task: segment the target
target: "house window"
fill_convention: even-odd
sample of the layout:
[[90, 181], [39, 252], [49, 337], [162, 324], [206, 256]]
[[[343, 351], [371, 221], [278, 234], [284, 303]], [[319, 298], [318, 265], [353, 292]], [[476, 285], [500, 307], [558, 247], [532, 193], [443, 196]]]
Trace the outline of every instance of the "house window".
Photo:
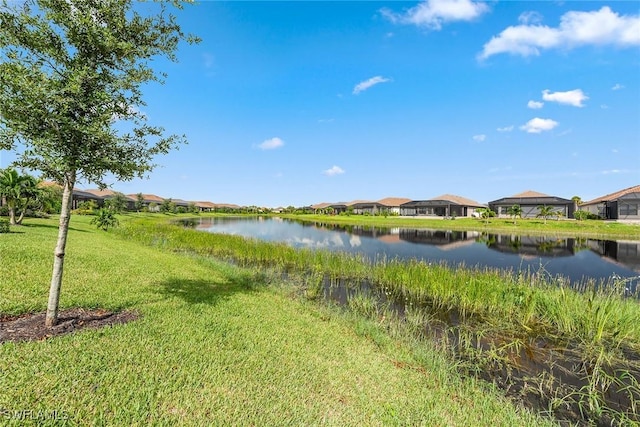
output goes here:
[[619, 215], [622, 216], [637, 216], [638, 214], [638, 204], [621, 204], [619, 207]]

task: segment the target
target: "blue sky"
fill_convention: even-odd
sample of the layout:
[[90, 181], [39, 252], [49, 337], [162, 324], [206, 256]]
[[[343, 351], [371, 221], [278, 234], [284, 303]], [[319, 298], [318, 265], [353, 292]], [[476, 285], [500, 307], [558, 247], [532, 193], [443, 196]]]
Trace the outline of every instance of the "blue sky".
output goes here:
[[[169, 74], [165, 84], [145, 87], [145, 112], [151, 124], [163, 125], [169, 133], [186, 134], [189, 144], [157, 160], [160, 165], [147, 179], [113, 183], [113, 188], [126, 193], [152, 193], [165, 197], [273, 207], [366, 199], [375, 200], [390, 196], [425, 200], [448, 192], [484, 203], [529, 189], [570, 199], [575, 194], [587, 200], [640, 183], [640, 14], [638, 2], [552, 1], [475, 2], [467, 0], [432, 0], [424, 2], [375, 1], [341, 2], [203, 2], [176, 13], [184, 30], [202, 37], [200, 45], [181, 45], [177, 64], [159, 58], [153, 66]], [[13, 153], [1, 152], [0, 168], [13, 160]]]

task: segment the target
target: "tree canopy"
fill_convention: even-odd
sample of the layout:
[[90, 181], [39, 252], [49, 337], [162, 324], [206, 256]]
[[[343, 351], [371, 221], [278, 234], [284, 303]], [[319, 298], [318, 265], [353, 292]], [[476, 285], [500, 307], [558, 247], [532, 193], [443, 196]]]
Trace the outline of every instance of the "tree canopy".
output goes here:
[[149, 125], [143, 111], [142, 85], [151, 82], [162, 83], [165, 76], [152, 68], [151, 61], [158, 55], [176, 61], [175, 53], [181, 40], [196, 42], [196, 38], [184, 34], [170, 8], [181, 8], [181, 1], [140, 3], [131, 0], [27, 0], [23, 2], [0, 0], [0, 149], [15, 150], [18, 154], [16, 164], [26, 169], [40, 171], [44, 177], [57, 181], [63, 188], [58, 242], [56, 247], [46, 324], [51, 327], [55, 323], [69, 220], [72, 188], [78, 179], [104, 186], [107, 173], [119, 181], [142, 177], [153, 169], [155, 156], [166, 153], [187, 140], [184, 136], [165, 135], [162, 127]]

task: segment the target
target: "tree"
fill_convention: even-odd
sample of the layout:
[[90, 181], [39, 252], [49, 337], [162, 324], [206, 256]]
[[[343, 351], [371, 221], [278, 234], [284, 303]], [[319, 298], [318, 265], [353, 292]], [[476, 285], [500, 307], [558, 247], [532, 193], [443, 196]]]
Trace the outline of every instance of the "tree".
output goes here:
[[[73, 188], [78, 178], [105, 188], [104, 177], [108, 174], [118, 180], [128, 180], [144, 176], [153, 169], [155, 156], [167, 153], [185, 140], [184, 136], [165, 136], [163, 128], [147, 124], [147, 118], [139, 108], [144, 106], [141, 87], [152, 82], [162, 83], [165, 76], [151, 68], [151, 61], [158, 55], [174, 61], [179, 41], [198, 42], [195, 38], [184, 35], [165, 2], [151, 4], [142, 14], [135, 10], [133, 0], [27, 0], [19, 2], [0, 0], [0, 149], [15, 150], [22, 149], [14, 163], [29, 170], [40, 170], [44, 177], [56, 181], [63, 189], [58, 238], [56, 244], [45, 326], [51, 327], [56, 323]], [[174, 1], [173, 6], [181, 8], [180, 2]]]
[[476, 212], [480, 215], [480, 218], [484, 219], [486, 224], [488, 224], [489, 220], [489, 218], [497, 216], [495, 212], [489, 208], [480, 208], [475, 211]]
[[114, 192], [113, 196], [109, 198], [105, 201], [105, 207], [117, 214], [122, 212], [126, 210], [127, 206], [127, 198], [123, 193], [119, 192]]
[[134, 204], [134, 206], [137, 212], [140, 212], [144, 207], [144, 197], [142, 193], [137, 193], [136, 196], [136, 200]]
[[61, 208], [62, 188], [56, 184], [50, 185], [46, 185], [40, 184], [38, 187], [37, 197], [30, 206], [39, 211], [50, 214], [55, 213], [59, 213]]
[[522, 216], [522, 209], [520, 205], [519, 204], [515, 204], [513, 205], [507, 209], [507, 213], [514, 219], [514, 224], [516, 224], [516, 218], [521, 218]]
[[538, 217], [542, 217], [544, 220], [544, 224], [546, 224], [546, 222], [547, 218], [556, 215], [552, 206], [540, 205], [541, 206], [537, 206], [538, 212], [539, 213], [535, 216]]
[[199, 208], [198, 208], [194, 202], [190, 202], [188, 203], [187, 212], [195, 214], [199, 214], [200, 212]]
[[[29, 202], [37, 198], [39, 190], [37, 186], [37, 180], [33, 177], [26, 174], [21, 176], [14, 168], [8, 168], [0, 171], [0, 196], [4, 198], [8, 207], [9, 217], [9, 223], [12, 225], [20, 225], [25, 215]], [[16, 220], [16, 216], [19, 211], [19, 216]]]

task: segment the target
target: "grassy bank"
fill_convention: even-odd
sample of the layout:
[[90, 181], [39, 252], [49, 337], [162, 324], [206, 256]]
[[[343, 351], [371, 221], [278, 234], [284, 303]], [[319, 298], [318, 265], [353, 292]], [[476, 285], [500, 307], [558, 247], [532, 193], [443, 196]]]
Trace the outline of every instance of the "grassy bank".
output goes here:
[[356, 255], [293, 248], [283, 243], [272, 243], [230, 235], [205, 233], [184, 228], [151, 218], [130, 221], [117, 232], [150, 245], [181, 252], [195, 253], [233, 261], [245, 266], [274, 267], [284, 271], [302, 271], [344, 279], [367, 280], [375, 283], [401, 299], [408, 299], [417, 304], [429, 304], [440, 308], [474, 316], [501, 329], [510, 329], [519, 334], [535, 331], [561, 337], [569, 337], [615, 348], [625, 345], [640, 351], [640, 323], [636, 321], [640, 314], [640, 308], [635, 300], [622, 297], [624, 283], [614, 284], [606, 291], [598, 292], [594, 289], [584, 293], [575, 292], [541, 274], [505, 274], [497, 270], [454, 269], [421, 261], [408, 262], [393, 260], [379, 260], [372, 266]]
[[[504, 367], [504, 363], [518, 365], [526, 353], [541, 353], [533, 358], [533, 363], [539, 363], [541, 357], [547, 360], [547, 373], [534, 374], [532, 382], [524, 381], [523, 388], [539, 387], [549, 405], [568, 405], [585, 414], [584, 418], [606, 423], [609, 416], [619, 420], [626, 418], [620, 411], [636, 418], [640, 397], [640, 324], [636, 321], [640, 316], [640, 307], [635, 299], [624, 298], [626, 282], [614, 281], [605, 289], [587, 288], [586, 292], [577, 292], [544, 274], [528, 273], [513, 275], [493, 270], [455, 269], [423, 262], [405, 262], [381, 259], [372, 266], [357, 256], [320, 251], [294, 249], [284, 244], [276, 244], [226, 235], [214, 235], [148, 219], [133, 221], [118, 232], [147, 244], [175, 251], [231, 260], [241, 265], [274, 268], [278, 271], [305, 273], [313, 277], [328, 277], [336, 283], [371, 283], [384, 294], [382, 298], [403, 304], [402, 311], [416, 313], [419, 321], [444, 320], [445, 335], [452, 334], [452, 346], [473, 360], [473, 370], [481, 371], [495, 362]], [[358, 311], [373, 318], [387, 318], [393, 314], [376, 306], [375, 295], [356, 295], [360, 300], [349, 300], [349, 305], [359, 307]], [[623, 395], [623, 403], [607, 402], [611, 395]], [[559, 366], [572, 372], [570, 380], [557, 372]], [[576, 388], [564, 389], [562, 384], [568, 380], [577, 381]], [[311, 285], [307, 291], [320, 292], [317, 286]], [[414, 307], [422, 307], [418, 314]], [[570, 361], [567, 353], [574, 355]]]
[[488, 219], [458, 218], [451, 220], [436, 219], [427, 217], [411, 217], [350, 215], [282, 215], [277, 216], [303, 221], [330, 224], [345, 224], [367, 226], [441, 229], [466, 231], [470, 230], [512, 234], [538, 234], [609, 238], [640, 240], [640, 224], [624, 223], [596, 220], [587, 220], [581, 221], [548, 219], [545, 224], [544, 219], [516, 219], [492, 218]]
[[[259, 269], [233, 266], [194, 254], [194, 248], [175, 243], [174, 237], [184, 232], [191, 240], [197, 237], [191, 230], [174, 231], [173, 237], [161, 234], [162, 228], [149, 232], [151, 224], [126, 227], [118, 235], [98, 231], [88, 225], [88, 218], [73, 217], [70, 233], [61, 302], [63, 307], [98, 307], [136, 310], [142, 317], [133, 323], [100, 330], [88, 330], [48, 341], [0, 345], [0, 415], [3, 423], [22, 425], [19, 414], [56, 411], [70, 425], [403, 425], [543, 425], [549, 422], [516, 408], [495, 391], [474, 380], [460, 378], [450, 360], [431, 349], [411, 341], [391, 339], [377, 323], [294, 298], [275, 283], [268, 285]], [[0, 314], [14, 314], [45, 310], [52, 256], [57, 226], [55, 220], [30, 220], [27, 225], [0, 236]], [[42, 418], [31, 424], [44, 425]]]

